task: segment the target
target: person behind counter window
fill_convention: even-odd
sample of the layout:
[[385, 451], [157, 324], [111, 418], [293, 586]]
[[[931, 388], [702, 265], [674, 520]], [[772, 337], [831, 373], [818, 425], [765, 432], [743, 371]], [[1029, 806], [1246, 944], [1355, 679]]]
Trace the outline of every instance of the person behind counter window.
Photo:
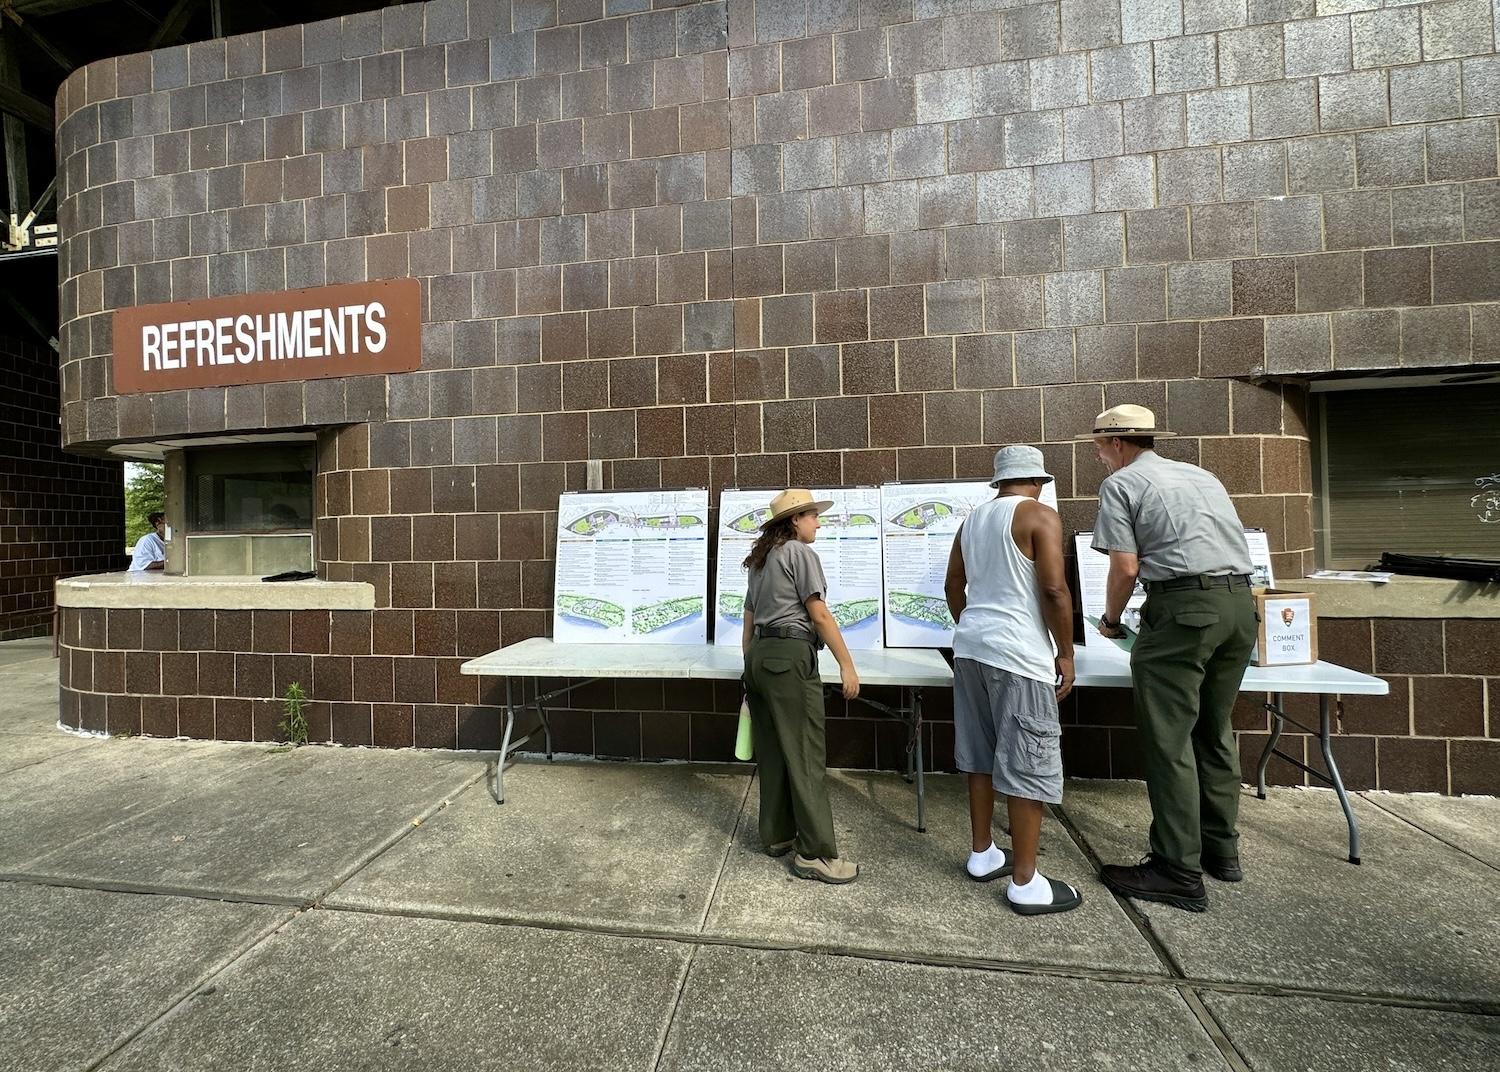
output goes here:
[[1202, 912], [1209, 903], [1201, 872], [1225, 882], [1240, 882], [1237, 823], [1241, 771], [1231, 725], [1231, 712], [1247, 666], [1257, 630], [1250, 575], [1252, 566], [1242, 524], [1222, 483], [1201, 467], [1160, 457], [1153, 442], [1175, 434], [1158, 428], [1152, 410], [1123, 404], [1097, 416], [1093, 430], [1076, 438], [1094, 441], [1099, 459], [1110, 473], [1101, 484], [1093, 548], [1110, 555], [1105, 610], [1097, 629], [1108, 638], [1125, 636], [1119, 622], [1139, 576], [1147, 591], [1139, 634], [1131, 649], [1134, 709], [1152, 814], [1148, 853], [1138, 866], [1103, 866], [1100, 878], [1116, 894]]
[[[1063, 780], [1058, 702], [1070, 693], [1074, 680], [1072, 605], [1064, 566], [1062, 524], [1057, 512], [1037, 501], [1045, 484], [1052, 482], [1039, 449], [1017, 444], [997, 451], [991, 485], [999, 494], [976, 508], [962, 524], [951, 548], [944, 590], [956, 627], [953, 642], [956, 767], [968, 774], [972, 843], [965, 869], [971, 879], [983, 882], [1011, 875], [1006, 902], [1019, 915], [1060, 913], [1078, 907], [1083, 898], [1076, 888], [1037, 871], [1037, 854], [1044, 803], [1061, 804]], [[991, 828], [996, 793], [1007, 795], [1013, 853], [994, 845]]]
[[153, 526], [153, 530], [142, 535], [137, 541], [133, 549], [129, 572], [161, 571], [164, 567], [165, 551], [163, 539], [165, 524], [163, 512], [153, 512], [148, 515], [148, 522]]
[[854, 881], [859, 867], [838, 855], [826, 782], [825, 712], [817, 649], [827, 645], [839, 663], [844, 697], [853, 699], [859, 694], [859, 680], [850, 654], [825, 600], [828, 582], [813, 546], [822, 513], [833, 505], [831, 501], [815, 501], [808, 490], [788, 489], [771, 500], [771, 513], [743, 565], [749, 572], [742, 641], [746, 685], [760, 785], [760, 837], [766, 852], [776, 858], [796, 848], [792, 869], [800, 877], [839, 885]]

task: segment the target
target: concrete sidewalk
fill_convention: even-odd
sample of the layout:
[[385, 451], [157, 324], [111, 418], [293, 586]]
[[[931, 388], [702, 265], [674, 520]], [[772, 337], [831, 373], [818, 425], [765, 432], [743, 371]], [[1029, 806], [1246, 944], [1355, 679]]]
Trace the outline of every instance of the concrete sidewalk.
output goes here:
[[929, 834], [914, 831], [912, 789], [891, 774], [839, 773], [832, 777], [841, 846], [864, 866], [860, 882], [840, 889], [799, 881], [758, 850], [754, 783], [747, 767], [522, 763], [508, 774], [505, 806], [486, 793], [484, 754], [311, 748], [279, 754], [259, 745], [75, 738], [56, 731], [56, 665], [40, 644], [0, 648], [0, 958], [0, 1067], [24, 1070], [153, 1070], [788, 1069], [1491, 1070], [1500, 1046], [1500, 800], [1363, 795], [1355, 802], [1365, 835], [1364, 865], [1345, 863], [1345, 824], [1331, 793], [1287, 790], [1243, 802], [1245, 883], [1210, 885], [1211, 911], [1198, 915], [1116, 900], [1093, 878], [1093, 865], [1139, 854], [1148, 810], [1139, 783], [1076, 782], [1044, 831], [1045, 870], [1084, 888], [1085, 906], [1065, 916], [1022, 919], [1003, 907], [1003, 883], [976, 885], [959, 874], [968, 836], [962, 780], [930, 778]]

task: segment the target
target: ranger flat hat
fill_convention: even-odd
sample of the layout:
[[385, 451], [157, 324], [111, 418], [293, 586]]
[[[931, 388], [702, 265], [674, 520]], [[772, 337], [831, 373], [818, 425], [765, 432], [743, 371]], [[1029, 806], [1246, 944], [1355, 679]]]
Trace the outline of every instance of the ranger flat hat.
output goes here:
[[805, 489], [787, 489], [776, 495], [770, 503], [771, 515], [760, 527], [763, 529], [781, 518], [808, 510], [816, 510], [820, 515], [833, 507], [833, 500], [814, 500], [812, 493]]
[[1046, 471], [1042, 452], [1035, 447], [1023, 445], [1009, 445], [997, 451], [994, 461], [994, 472], [990, 487], [998, 487], [1001, 482], [1019, 480], [1037, 480], [1044, 484], [1054, 481], [1054, 477]]
[[1096, 416], [1092, 432], [1076, 435], [1076, 440], [1090, 440], [1099, 438], [1119, 436], [1148, 436], [1156, 438], [1176, 438], [1176, 433], [1157, 427], [1156, 418], [1153, 411], [1143, 406], [1124, 404], [1110, 408]]

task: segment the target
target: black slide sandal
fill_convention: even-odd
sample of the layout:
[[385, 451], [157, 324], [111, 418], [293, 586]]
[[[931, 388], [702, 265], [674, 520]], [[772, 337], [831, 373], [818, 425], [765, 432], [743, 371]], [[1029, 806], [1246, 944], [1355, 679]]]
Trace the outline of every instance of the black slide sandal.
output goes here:
[[1083, 901], [1082, 892], [1063, 882], [1048, 878], [1052, 894], [1050, 903], [1038, 904], [1019, 904], [1012, 901], [1007, 896], [1006, 900], [1012, 910], [1018, 914], [1029, 916], [1064, 912], [1078, 907]]

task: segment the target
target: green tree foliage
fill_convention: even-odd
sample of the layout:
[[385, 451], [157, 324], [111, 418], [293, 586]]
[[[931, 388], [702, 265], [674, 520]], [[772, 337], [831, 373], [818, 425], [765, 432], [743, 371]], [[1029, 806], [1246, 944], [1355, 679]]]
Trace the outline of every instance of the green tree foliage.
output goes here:
[[128, 474], [125, 490], [125, 526], [127, 547], [133, 547], [141, 536], [152, 529], [148, 519], [150, 513], [163, 510], [165, 501], [163, 467], [158, 464], [133, 464]]

